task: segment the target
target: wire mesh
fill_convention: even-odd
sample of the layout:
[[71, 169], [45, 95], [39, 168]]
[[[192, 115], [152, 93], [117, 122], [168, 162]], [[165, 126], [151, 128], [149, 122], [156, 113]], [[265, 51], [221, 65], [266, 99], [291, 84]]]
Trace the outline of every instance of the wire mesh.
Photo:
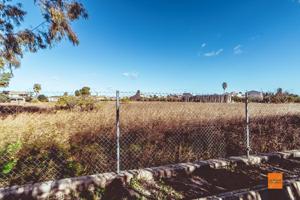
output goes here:
[[[245, 106], [244, 102], [232, 103], [231, 99], [225, 95], [201, 95], [186, 93], [179, 94], [159, 93], [145, 93], [139, 92], [120, 92], [120, 160], [117, 159], [116, 108], [116, 92], [95, 92], [83, 95], [74, 95], [74, 93], [45, 93], [43, 98], [29, 92], [0, 93], [0, 187], [30, 183], [105, 172], [116, 171], [118, 162], [121, 170], [149, 167], [235, 155], [241, 155], [246, 153], [245, 117]], [[249, 105], [250, 125], [250, 145], [253, 153], [276, 151], [300, 148], [300, 104], [279, 104], [255, 103], [250, 101]]]
[[15, 92], [2, 95], [0, 107], [0, 187], [51, 180], [84, 175], [106, 172], [115, 170], [116, 161], [115, 156], [116, 152], [115, 121], [115, 107], [113, 93], [101, 93], [79, 96], [72, 95], [73, 93], [66, 94], [48, 93], [44, 99], [39, 99], [30, 93], [24, 92]]
[[121, 96], [121, 169], [129, 169], [156, 166], [160, 165], [178, 163], [225, 156], [226, 146], [224, 134], [221, 129], [220, 119], [223, 114], [212, 112], [225, 104], [202, 104], [198, 102], [191, 101], [192, 95], [189, 96], [189, 102], [184, 96], [159, 93], [138, 93], [122, 92]]
[[295, 149], [299, 149], [300, 145], [300, 103], [260, 103], [250, 102], [249, 106], [250, 124], [250, 137], [252, 153], [270, 152], [288, 150]]

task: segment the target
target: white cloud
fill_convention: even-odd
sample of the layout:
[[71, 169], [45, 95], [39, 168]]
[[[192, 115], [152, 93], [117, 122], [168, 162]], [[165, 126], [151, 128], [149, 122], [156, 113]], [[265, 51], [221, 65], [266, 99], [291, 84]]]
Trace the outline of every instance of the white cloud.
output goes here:
[[202, 43], [201, 48], [204, 48], [206, 45], [206, 43]]
[[233, 48], [233, 52], [235, 55], [239, 55], [243, 53], [242, 47], [243, 46], [239, 44]]
[[205, 53], [204, 54], [205, 57], [212, 57], [220, 55], [223, 51], [223, 49], [220, 49], [216, 51], [213, 51]]
[[122, 75], [129, 78], [134, 79], [138, 78], [139, 74], [135, 72], [126, 72], [122, 73]]

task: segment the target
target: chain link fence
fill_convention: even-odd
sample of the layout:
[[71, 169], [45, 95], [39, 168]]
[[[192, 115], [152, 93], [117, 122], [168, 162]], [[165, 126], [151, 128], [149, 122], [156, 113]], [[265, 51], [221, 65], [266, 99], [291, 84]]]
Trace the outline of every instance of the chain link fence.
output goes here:
[[[0, 94], [0, 187], [30, 183], [107, 172], [156, 166], [214, 158], [246, 154], [246, 127], [245, 102], [233, 103], [229, 96], [219, 95], [199, 95], [187, 93], [179, 94], [128, 92], [119, 92], [118, 99], [115, 92], [96, 92], [89, 94], [75, 96], [71, 93], [46, 93], [42, 98], [26, 92]], [[262, 104], [249, 102], [248, 109], [250, 118], [249, 129], [249, 140], [252, 153], [299, 148], [300, 120], [300, 104]]]
[[[225, 157], [225, 138], [217, 121], [221, 116], [211, 114], [214, 105], [210, 104], [205, 105], [194, 102], [187, 102], [183, 99], [177, 101], [168, 99], [168, 94], [144, 93], [142, 97], [137, 98], [134, 93], [128, 93], [120, 92], [121, 99], [120, 114], [120, 126], [121, 134], [120, 141], [121, 169], [131, 169], [139, 167], [150, 167], [159, 165], [193, 161], [201, 159], [220, 157]], [[134, 99], [137, 101], [129, 101]]]
[[249, 126], [250, 132], [250, 137], [251, 153], [272, 152], [277, 151], [281, 151], [295, 149], [299, 149], [300, 145], [300, 103], [271, 104], [273, 103], [253, 103], [249, 102], [249, 110], [250, 122]]

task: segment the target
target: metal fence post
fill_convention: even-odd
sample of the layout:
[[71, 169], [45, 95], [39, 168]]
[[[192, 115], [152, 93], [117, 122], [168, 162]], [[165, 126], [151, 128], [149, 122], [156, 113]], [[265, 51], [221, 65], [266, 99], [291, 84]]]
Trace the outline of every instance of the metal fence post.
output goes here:
[[117, 172], [119, 175], [120, 171], [120, 100], [119, 91], [116, 91], [116, 146], [117, 150], [116, 154], [117, 164]]
[[250, 124], [249, 115], [249, 106], [248, 108], [249, 101], [248, 92], [246, 92], [245, 97], [245, 106], [246, 122], [246, 146], [247, 156], [249, 159], [250, 153], [250, 137], [249, 122]]

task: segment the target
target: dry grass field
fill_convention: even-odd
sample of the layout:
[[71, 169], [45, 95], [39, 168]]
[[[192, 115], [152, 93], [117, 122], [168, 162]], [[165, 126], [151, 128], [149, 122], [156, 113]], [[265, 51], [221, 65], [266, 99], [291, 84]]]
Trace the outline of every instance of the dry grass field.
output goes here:
[[[0, 135], [0, 166], [2, 170], [0, 180], [6, 180], [6, 184], [18, 184], [28, 182], [108, 171], [116, 170], [115, 102], [100, 102], [93, 111], [63, 110], [56, 110], [53, 104], [26, 105], [27, 109], [23, 106], [16, 108], [1, 104]], [[244, 136], [245, 130], [245, 105], [240, 103], [232, 104], [203, 103], [165, 102], [128, 102], [121, 104], [120, 118], [121, 122], [121, 168], [125, 169], [204, 159], [214, 157], [243, 154], [245, 150]], [[251, 132], [252, 152], [264, 152], [295, 148], [300, 147], [300, 104], [257, 104], [251, 103], [249, 107], [251, 122], [250, 128]]]

